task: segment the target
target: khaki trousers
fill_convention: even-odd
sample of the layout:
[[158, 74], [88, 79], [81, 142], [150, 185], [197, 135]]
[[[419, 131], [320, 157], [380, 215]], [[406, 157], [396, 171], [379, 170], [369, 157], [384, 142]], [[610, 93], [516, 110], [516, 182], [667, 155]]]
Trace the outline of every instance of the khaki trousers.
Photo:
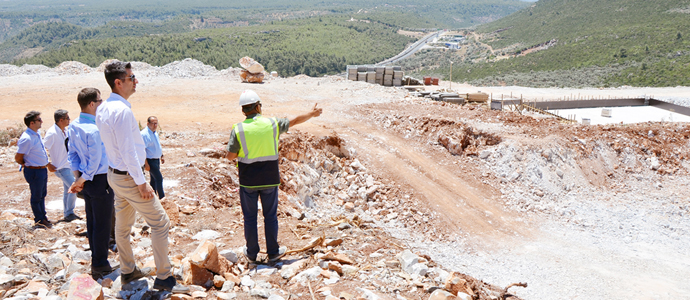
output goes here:
[[113, 189], [115, 196], [114, 202], [116, 215], [115, 234], [121, 268], [121, 273], [126, 274], [131, 273], [135, 269], [136, 265], [130, 241], [131, 228], [135, 221], [136, 212], [139, 212], [151, 228], [151, 237], [154, 260], [157, 270], [157, 278], [161, 279], [165, 279], [172, 275], [170, 261], [168, 257], [168, 236], [170, 221], [157, 196], [150, 200], [143, 200], [137, 186], [130, 175], [124, 175], [116, 174], [110, 169], [107, 176], [109, 185]]

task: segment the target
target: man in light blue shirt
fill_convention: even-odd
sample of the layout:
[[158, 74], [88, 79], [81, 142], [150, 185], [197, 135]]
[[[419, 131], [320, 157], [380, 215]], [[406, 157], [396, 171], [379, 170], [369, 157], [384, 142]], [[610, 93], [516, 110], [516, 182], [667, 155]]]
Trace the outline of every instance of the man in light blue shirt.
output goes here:
[[21, 135], [17, 143], [18, 149], [14, 160], [21, 165], [24, 171], [24, 175], [25, 179], [29, 185], [31, 194], [30, 202], [36, 224], [36, 228], [52, 228], [52, 223], [47, 219], [45, 207], [45, 198], [47, 194], [48, 170], [47, 172], [48, 158], [43, 142], [38, 132], [42, 125], [41, 113], [37, 111], [29, 111], [24, 118], [24, 122], [27, 127], [26, 131]]
[[87, 235], [92, 255], [91, 275], [93, 279], [97, 280], [113, 271], [107, 259], [114, 206], [114, 192], [109, 186], [107, 181], [108, 163], [104, 145], [101, 139], [100, 134], [95, 122], [95, 116], [97, 108], [102, 102], [99, 90], [94, 88], [85, 88], [78, 94], [78, 100], [81, 110], [79, 118], [72, 122], [68, 129], [69, 141], [68, 153], [71, 169], [77, 179], [68, 190], [73, 193], [81, 191], [84, 195], [87, 227]]
[[163, 177], [160, 171], [160, 164], [164, 163], [161, 145], [159, 139], [159, 135], [157, 131], [158, 125], [158, 119], [154, 116], [150, 116], [147, 120], [147, 127], [140, 132], [145, 145], [146, 158], [145, 167], [150, 173], [150, 184], [160, 199], [163, 199], [165, 196], [163, 188]]

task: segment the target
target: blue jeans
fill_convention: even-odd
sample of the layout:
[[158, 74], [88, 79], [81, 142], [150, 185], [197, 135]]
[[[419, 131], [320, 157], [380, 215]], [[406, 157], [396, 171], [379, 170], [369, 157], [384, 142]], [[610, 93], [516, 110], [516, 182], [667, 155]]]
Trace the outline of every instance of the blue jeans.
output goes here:
[[112, 222], [114, 207], [114, 191], [108, 186], [107, 174], [94, 175], [93, 180], [84, 182], [83, 195], [84, 193], [87, 229], [87, 235], [92, 254], [92, 267], [108, 266], [108, 248], [110, 240]]
[[47, 192], [48, 173], [47, 169], [32, 169], [24, 167], [23, 172], [25, 179], [29, 185], [31, 194], [30, 202], [34, 217], [34, 221], [38, 222], [46, 218], [47, 220], [45, 206], [45, 199]]
[[150, 172], [150, 184], [158, 196], [159, 199], [163, 199], [165, 196], [163, 188], [163, 177], [160, 171], [160, 159], [150, 159], [146, 158], [150, 168], [149, 174]]
[[274, 255], [279, 253], [279, 247], [277, 239], [278, 235], [278, 221], [277, 217], [278, 197], [278, 186], [275, 187], [257, 190], [240, 187], [239, 193], [244, 220], [244, 231], [247, 249], [247, 255], [250, 257], [256, 257], [260, 251], [260, 247], [258, 241], [257, 216], [258, 210], [258, 199], [261, 198], [262, 208], [264, 219], [264, 223], [267, 251], [267, 255]]
[[68, 193], [68, 190], [75, 180], [72, 171], [68, 168], [63, 168], [56, 170], [55, 175], [62, 180], [63, 184], [63, 207], [64, 217], [74, 214], [74, 210], [76, 202], [76, 193]]

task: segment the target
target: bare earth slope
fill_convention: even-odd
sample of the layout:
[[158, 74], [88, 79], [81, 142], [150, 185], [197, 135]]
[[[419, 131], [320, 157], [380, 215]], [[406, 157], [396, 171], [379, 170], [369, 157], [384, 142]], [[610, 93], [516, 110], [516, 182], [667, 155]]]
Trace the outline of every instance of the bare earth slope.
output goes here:
[[[325, 274], [300, 282], [275, 274], [262, 277], [240, 261], [235, 266], [237, 274], [270, 283], [267, 290], [284, 298], [311, 299], [310, 286], [318, 299], [324, 299], [327, 290], [336, 297], [343, 291], [372, 300], [360, 287], [386, 298], [427, 299], [434, 286], [444, 287], [447, 271], [456, 271], [497, 286], [474, 289], [482, 300], [501, 296], [501, 292], [485, 292], [517, 282], [528, 282], [528, 288], [513, 287], [510, 291], [522, 299], [676, 299], [690, 295], [690, 267], [688, 175], [689, 125], [676, 123], [596, 126], [567, 125], [540, 116], [490, 111], [478, 106], [455, 106], [409, 96], [406, 90], [346, 81], [339, 77], [310, 78], [305, 76], [273, 79], [261, 84], [243, 84], [232, 70], [185, 78], [144, 66], [134, 70], [140, 83], [131, 99], [135, 115], [144, 125], [147, 116], [158, 116], [166, 159], [163, 174], [169, 182], [167, 199], [178, 206], [179, 222], [171, 232], [171, 256], [180, 259], [190, 254], [200, 242], [192, 237], [204, 230], [220, 231], [219, 250], [236, 250], [243, 244], [242, 225], [236, 190], [236, 168], [221, 157], [232, 124], [243, 120], [236, 101], [243, 89], [253, 89], [261, 96], [265, 115], [290, 118], [308, 110], [317, 102], [325, 114], [295, 128], [281, 138], [283, 185], [280, 241], [291, 249], [300, 248], [313, 237], [342, 238], [346, 243], [331, 249], [355, 259], [356, 273], [341, 274], [337, 283], [330, 284]], [[78, 114], [77, 93], [83, 87], [96, 87], [108, 95], [103, 73], [63, 74], [45, 73], [0, 77], [0, 129], [17, 124], [29, 109], [43, 111], [44, 130], [52, 125], [52, 112], [59, 108], [68, 109], [73, 120]], [[25, 220], [29, 220], [28, 188], [12, 160], [17, 147], [2, 147], [0, 175], [4, 183], [0, 208]], [[596, 90], [530, 89], [514, 87], [514, 93], [527, 98], [560, 98], [571, 94], [637, 96], [645, 94], [675, 99], [690, 92], [689, 88]], [[9, 221], [2, 221], [2, 253], [16, 263], [32, 264], [29, 256], [14, 254], [29, 243], [14, 238]], [[394, 263], [405, 248], [428, 258], [429, 275], [413, 276]], [[329, 247], [317, 248], [287, 257], [288, 263], [304, 258], [310, 261], [302, 270], [315, 266]], [[48, 249], [57, 242], [45, 231], [25, 230], [26, 240]], [[84, 225], [75, 222], [58, 224], [61, 238], [73, 241], [73, 233]], [[510, 94], [511, 88], [478, 88], [453, 84], [459, 92], [490, 92]], [[51, 174], [47, 202], [59, 200], [61, 185]], [[249, 289], [237, 288], [237, 298], [250, 297]], [[145, 246], [139, 256], [143, 263], [151, 254]], [[45, 272], [51, 285], [59, 282], [51, 272]], [[59, 219], [60, 209], [49, 212], [50, 219]], [[136, 233], [135, 244], [146, 236]], [[352, 228], [337, 228], [347, 222]]]

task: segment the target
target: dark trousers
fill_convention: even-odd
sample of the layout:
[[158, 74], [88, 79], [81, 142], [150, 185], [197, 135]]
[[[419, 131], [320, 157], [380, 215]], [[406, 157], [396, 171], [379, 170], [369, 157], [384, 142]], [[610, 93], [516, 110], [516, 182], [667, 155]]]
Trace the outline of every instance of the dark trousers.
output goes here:
[[23, 171], [25, 179], [29, 185], [31, 194], [30, 203], [34, 216], [34, 221], [38, 222], [46, 218], [47, 220], [45, 206], [45, 199], [47, 192], [48, 172], [46, 168], [40, 169], [33, 169], [25, 167]]
[[108, 249], [112, 227], [112, 220], [114, 208], [114, 191], [108, 186], [107, 174], [94, 175], [93, 180], [84, 182], [83, 192], [85, 203], [87, 229], [87, 235], [92, 253], [92, 267], [99, 267], [109, 265], [108, 259]]
[[150, 172], [150, 184], [158, 196], [159, 199], [163, 199], [165, 196], [163, 188], [163, 177], [160, 171], [160, 159], [150, 159], [146, 158], [150, 168], [149, 174]]
[[254, 190], [240, 187], [239, 193], [244, 220], [244, 231], [246, 242], [248, 256], [252, 257], [256, 257], [260, 250], [258, 239], [257, 219], [258, 207], [258, 199], [261, 198], [267, 249], [267, 255], [279, 254], [279, 247], [277, 239], [278, 235], [278, 221], [277, 217], [278, 197], [278, 187], [266, 188], [268, 189]]

